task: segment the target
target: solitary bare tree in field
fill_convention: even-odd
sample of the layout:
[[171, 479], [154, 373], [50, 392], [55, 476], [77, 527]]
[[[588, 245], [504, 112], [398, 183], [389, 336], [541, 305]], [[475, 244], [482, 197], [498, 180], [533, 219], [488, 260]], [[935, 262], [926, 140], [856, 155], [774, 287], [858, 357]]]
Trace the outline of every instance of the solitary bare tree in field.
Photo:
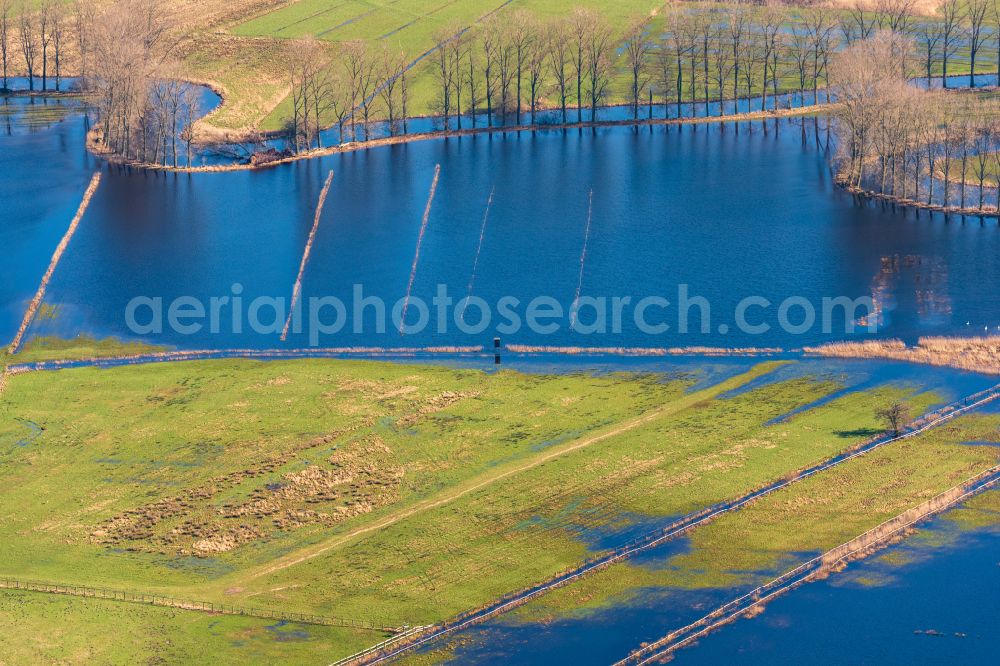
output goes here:
[[898, 436], [911, 420], [909, 407], [905, 404], [900, 402], [895, 402], [885, 407], [876, 410], [876, 416], [885, 423], [887, 430]]

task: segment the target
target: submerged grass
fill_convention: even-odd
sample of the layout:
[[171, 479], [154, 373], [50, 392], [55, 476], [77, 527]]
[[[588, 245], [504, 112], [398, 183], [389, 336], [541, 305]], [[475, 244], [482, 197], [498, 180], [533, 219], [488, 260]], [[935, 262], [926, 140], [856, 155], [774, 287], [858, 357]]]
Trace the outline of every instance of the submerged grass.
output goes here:
[[142, 354], [149, 354], [167, 351], [167, 347], [138, 342], [127, 342], [114, 338], [97, 339], [86, 335], [81, 335], [75, 338], [69, 339], [54, 337], [39, 337], [30, 339], [14, 356], [9, 357], [10, 363], [31, 363], [57, 360], [66, 361], [115, 357]]
[[[1000, 415], [969, 415], [913, 439], [897, 442], [763, 498], [737, 512], [725, 515], [690, 534], [685, 551], [653, 562], [618, 564], [576, 585], [558, 591], [517, 611], [519, 622], [543, 621], [585, 610], [606, 609], [639, 597], [651, 589], [701, 589], [743, 586], [762, 582], [818, 553], [839, 545], [997, 463], [996, 447], [964, 445], [971, 436], [980, 441], [1000, 441]], [[983, 505], [991, 508], [997, 504], [997, 492], [972, 499], [964, 509], [950, 513], [950, 518], [974, 526], [974, 520], [963, 518]]]

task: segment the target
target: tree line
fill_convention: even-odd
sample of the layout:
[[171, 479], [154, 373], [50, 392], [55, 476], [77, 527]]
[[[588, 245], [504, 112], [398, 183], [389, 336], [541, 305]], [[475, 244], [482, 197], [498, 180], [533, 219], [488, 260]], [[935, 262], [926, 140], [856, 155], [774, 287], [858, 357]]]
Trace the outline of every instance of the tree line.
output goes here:
[[1000, 204], [991, 182], [1000, 169], [1000, 106], [997, 101], [971, 94], [919, 88], [908, 82], [906, 75], [916, 56], [912, 39], [887, 31], [881, 31], [853, 43], [834, 58], [830, 68], [838, 103], [836, 118], [838, 178], [850, 187], [872, 191], [894, 198], [963, 209], [995, 207]]
[[[814, 3], [799, 7], [759, 2], [724, 2], [695, 6], [680, 2], [668, 6], [663, 22], [653, 15], [636, 16], [617, 32], [603, 13], [579, 7], [563, 15], [546, 20], [525, 9], [499, 11], [469, 29], [453, 26], [440, 30], [428, 58], [435, 88], [432, 107], [444, 130], [475, 124], [521, 123], [526, 114], [534, 125], [541, 107], [555, 109], [564, 124], [572, 118], [583, 123], [586, 109], [592, 121], [618, 84], [634, 118], [656, 106], [709, 110], [713, 103], [721, 116], [726, 101], [748, 100], [756, 94], [762, 96], [762, 108], [776, 108], [781, 94], [789, 90], [803, 91], [802, 103], [820, 101], [820, 90], [828, 86], [830, 60], [839, 50], [886, 30], [919, 43], [927, 78], [940, 70], [945, 77], [960, 48], [967, 48], [972, 69], [982, 59], [988, 33], [983, 27], [990, 16], [1000, 25], [1000, 8], [987, 0], [940, 0], [934, 17], [916, 16], [916, 0], [858, 0], [845, 10]], [[404, 55], [385, 46], [373, 47], [362, 41], [347, 42], [332, 51], [311, 37], [290, 43], [288, 63], [294, 108], [286, 124], [296, 151], [323, 143], [318, 130], [326, 124], [337, 124], [339, 139], [362, 140], [372, 136], [372, 119], [379, 118], [391, 136], [406, 126], [409, 66]], [[997, 69], [1000, 77], [1000, 44], [997, 40]]]
[[41, 76], [41, 91], [47, 91], [50, 74], [55, 78], [54, 88], [57, 92], [61, 86], [64, 46], [71, 21], [64, 3], [57, 0], [46, 0], [36, 9], [31, 9], [27, 3], [10, 0], [0, 0], [0, 72], [2, 76], [2, 89], [8, 89], [8, 80], [16, 62], [24, 67], [17, 67], [27, 75], [30, 90], [35, 90], [35, 76]]
[[[997, 68], [1000, 77], [1000, 32], [983, 28], [989, 20], [1000, 24], [999, 6], [987, 0], [939, 0], [935, 18], [916, 16], [914, 0], [858, 0], [844, 10], [817, 4], [798, 6], [735, 1], [706, 4], [673, 3], [660, 14], [636, 16], [617, 29], [603, 13], [580, 7], [547, 20], [526, 9], [497, 11], [470, 27], [447, 26], [434, 35], [434, 47], [416, 64], [433, 77], [431, 108], [443, 130], [479, 124], [537, 123], [540, 109], [550, 109], [564, 123], [596, 118], [603, 103], [625, 100], [633, 118], [657, 112], [708, 113], [713, 104], [722, 116], [727, 102], [739, 112], [741, 102], [760, 94], [763, 108], [777, 108], [783, 92], [801, 90], [800, 103], [818, 102], [830, 79], [831, 59], [841, 51], [885, 31], [907, 40], [926, 77], [949, 71], [963, 48], [973, 69], [987, 57], [988, 40], [995, 40]], [[0, 0], [0, 55], [5, 89], [9, 70], [27, 72], [31, 90], [40, 74], [42, 91], [48, 90], [50, 74], [60, 88], [67, 42], [73, 41], [74, 69], [93, 98], [103, 148], [132, 159], [176, 164], [181, 140], [190, 149], [196, 105], [191, 87], [178, 81], [184, 76], [176, 54], [178, 37], [156, 0], [46, 2], [30, 12], [19, 0]], [[285, 128], [295, 151], [323, 146], [322, 127], [337, 126], [337, 140], [368, 140], [377, 132], [406, 132], [411, 109], [412, 64], [404, 53], [384, 42], [351, 41], [334, 45], [312, 38], [289, 41], [282, 59], [290, 92]]]

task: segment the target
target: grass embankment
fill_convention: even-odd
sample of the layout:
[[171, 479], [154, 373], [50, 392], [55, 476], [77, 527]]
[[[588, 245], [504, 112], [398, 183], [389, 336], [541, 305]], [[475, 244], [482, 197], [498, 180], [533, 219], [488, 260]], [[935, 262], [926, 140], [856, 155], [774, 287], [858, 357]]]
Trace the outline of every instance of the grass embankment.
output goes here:
[[82, 360], [151, 354], [167, 351], [167, 347], [138, 342], [126, 342], [112, 337], [97, 339], [83, 334], [75, 338], [69, 339], [54, 337], [35, 337], [26, 342], [17, 354], [6, 358], [12, 364], [23, 364], [50, 361], [65, 361]]
[[[0, 537], [5, 549], [0, 575], [162, 592], [179, 597], [413, 624], [435, 622], [568, 568], [591, 554], [586, 535], [612, 534], [638, 520], [642, 526], [734, 496], [855, 444], [875, 430], [874, 407], [909, 392], [899, 386], [845, 396], [770, 426], [765, 423], [837, 390], [836, 382], [801, 379], [762, 385], [735, 396], [719, 395], [771, 370], [770, 363], [702, 391], [686, 392], [692, 378], [625, 375], [552, 377], [343, 361], [276, 362], [206, 361], [99, 370], [88, 368], [13, 376], [0, 400]], [[353, 634], [328, 653], [331, 658], [359, 647]], [[911, 399], [917, 412], [936, 398], [922, 393]], [[144, 610], [150, 617], [173, 618], [169, 610]]]
[[[689, 535], [690, 549], [658, 563], [639, 566], [630, 563], [618, 564], [580, 583], [558, 591], [518, 611], [519, 621], [546, 620], [561, 615], [610, 607], [655, 589], [662, 591], [722, 587], [764, 582], [816, 554], [840, 545], [996, 464], [1000, 453], [995, 445], [970, 446], [967, 441], [1000, 442], [1000, 415], [969, 415], [912, 439], [894, 443], [759, 500], [739, 512], [728, 514]], [[969, 507], [996, 507], [996, 493], [971, 500]], [[963, 508], [969, 526], [987, 514]]]

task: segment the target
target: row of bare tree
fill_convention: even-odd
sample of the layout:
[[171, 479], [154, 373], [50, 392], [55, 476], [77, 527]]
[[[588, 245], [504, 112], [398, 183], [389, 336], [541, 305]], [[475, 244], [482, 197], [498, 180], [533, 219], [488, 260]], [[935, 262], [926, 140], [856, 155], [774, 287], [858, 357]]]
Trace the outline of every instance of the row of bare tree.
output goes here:
[[7, 89], [10, 73], [15, 69], [27, 74], [30, 91], [35, 89], [35, 78], [40, 76], [42, 92], [48, 90], [48, 81], [51, 73], [55, 80], [55, 90], [60, 90], [61, 85], [64, 48], [68, 32], [73, 29], [73, 18], [65, 3], [55, 0], [45, 0], [38, 8], [33, 8], [24, 1], [0, 0], [0, 70], [2, 74], [2, 89]]
[[[811, 91], [813, 104], [820, 100], [820, 89], [827, 85], [830, 58], [844, 47], [885, 30], [920, 43], [922, 65], [929, 79], [937, 70], [946, 73], [959, 48], [967, 48], [974, 68], [989, 33], [982, 28], [991, 11], [1000, 23], [999, 5], [985, 0], [940, 0], [935, 17], [916, 17], [914, 0], [858, 0], [845, 11], [814, 3], [791, 12], [786, 6], [738, 1], [694, 6], [679, 3], [667, 9], [664, 31], [653, 31], [654, 16], [638, 16], [621, 33], [615, 31], [601, 12], [580, 8], [546, 21], [527, 10], [500, 11], [471, 28], [449, 27], [436, 35], [436, 46], [428, 56], [436, 83], [433, 107], [446, 130], [461, 126], [465, 117], [474, 127], [482, 115], [491, 126], [497, 118], [505, 125], [512, 115], [519, 125], [526, 111], [534, 125], [541, 105], [558, 108], [563, 123], [569, 122], [569, 110], [576, 108], [576, 120], [583, 121], [583, 109], [589, 108], [592, 120], [611, 91], [612, 83], [620, 81], [635, 119], [647, 102], [652, 116], [654, 98], [664, 105], [704, 105], [706, 115], [714, 102], [722, 115], [725, 100], [749, 99], [756, 94], [763, 95], [763, 108], [775, 106], [782, 91], [792, 89]], [[390, 135], [397, 131], [400, 118], [406, 118], [408, 68], [404, 55], [385, 48], [372, 49], [363, 42], [347, 42], [334, 53], [311, 38], [292, 43], [288, 62], [294, 105], [288, 127], [298, 149], [321, 143], [319, 128], [336, 120], [342, 138], [369, 138], [371, 118], [386, 118]], [[996, 60], [1000, 71], [1000, 43]]]
[[837, 124], [839, 178], [848, 185], [897, 198], [965, 209], [995, 207], [998, 201], [987, 202], [994, 173], [1000, 173], [1000, 105], [995, 101], [964, 93], [928, 90], [909, 84], [904, 75], [907, 60], [912, 57], [913, 41], [897, 33], [879, 31], [863, 40], [857, 40], [835, 56], [831, 64], [831, 75], [838, 101]]

